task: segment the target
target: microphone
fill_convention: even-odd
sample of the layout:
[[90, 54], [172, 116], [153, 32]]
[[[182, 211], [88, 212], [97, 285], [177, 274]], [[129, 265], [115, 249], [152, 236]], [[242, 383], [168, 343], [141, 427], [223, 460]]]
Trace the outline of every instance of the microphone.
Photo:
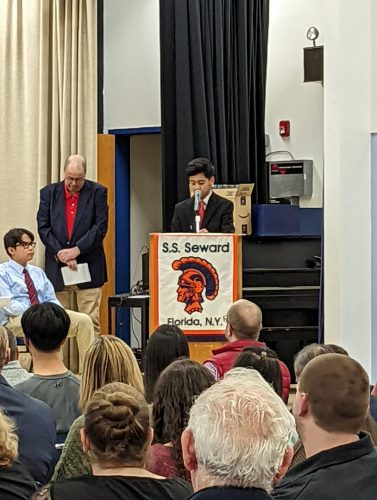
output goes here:
[[199, 212], [199, 206], [201, 198], [201, 190], [195, 190], [194, 195], [194, 211], [197, 215]]

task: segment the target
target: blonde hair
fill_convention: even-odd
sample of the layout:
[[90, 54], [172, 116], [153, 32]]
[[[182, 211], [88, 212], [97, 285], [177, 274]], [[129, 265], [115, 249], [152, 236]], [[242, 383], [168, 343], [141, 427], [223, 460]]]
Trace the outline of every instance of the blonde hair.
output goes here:
[[11, 419], [4, 415], [4, 414], [0, 409], [0, 466], [7, 466], [13, 463], [13, 462], [18, 456], [18, 438], [14, 431], [15, 430], [15, 426]]
[[116, 464], [143, 464], [147, 450], [149, 431], [149, 411], [148, 406], [143, 396], [137, 389], [126, 384], [114, 382], [94, 392], [86, 407], [84, 428], [91, 447], [90, 451], [91, 461], [99, 463]]
[[102, 335], [94, 341], [88, 350], [85, 356], [80, 387], [80, 407], [85, 410], [87, 404], [93, 393], [105, 385], [114, 382], [121, 382], [135, 387], [140, 393], [144, 394], [144, 389], [142, 376], [135, 357], [130, 347], [123, 341], [117, 337]]

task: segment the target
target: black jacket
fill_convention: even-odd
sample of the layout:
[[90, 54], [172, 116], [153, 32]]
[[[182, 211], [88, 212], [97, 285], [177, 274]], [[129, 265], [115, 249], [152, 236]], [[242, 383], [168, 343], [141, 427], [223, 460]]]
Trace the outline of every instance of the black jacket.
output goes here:
[[[202, 227], [206, 229], [211, 233], [234, 233], [235, 229], [233, 223], [233, 203], [225, 198], [220, 196], [213, 192], [211, 193], [204, 215], [203, 223]], [[171, 227], [172, 232], [195, 232], [194, 196], [177, 204], [175, 207], [173, 219]]]
[[288, 500], [377, 500], [377, 452], [369, 436], [365, 434], [360, 434], [360, 441], [323, 451], [309, 458], [292, 468], [277, 484], [272, 494], [274, 499]]
[[3, 376], [0, 376], [0, 404], [5, 414], [13, 419], [16, 425], [16, 433], [19, 439], [19, 461], [27, 468], [34, 480], [44, 484], [49, 480], [53, 471], [51, 468], [55, 459], [56, 452], [55, 450], [56, 434], [55, 423], [52, 410], [48, 405], [17, 390], [9, 385]]
[[228, 486], [230, 487], [212, 487], [206, 488], [195, 493], [191, 496], [189, 500], [266, 500], [273, 498], [263, 490], [255, 488], [240, 488], [234, 487]]
[[45, 270], [56, 291], [60, 291], [64, 288], [64, 284], [61, 271], [62, 264], [57, 261], [56, 256], [60, 250], [78, 246], [81, 252], [77, 259], [77, 263], [88, 263], [91, 279], [90, 283], [80, 284], [78, 288], [94, 288], [102, 286], [107, 280], [107, 272], [103, 244], [103, 240], [107, 232], [108, 222], [107, 190], [104, 186], [86, 179], [79, 196], [78, 205], [71, 239], [68, 241], [67, 230], [64, 182], [54, 183], [43, 188], [40, 192], [40, 203], [37, 218], [39, 235], [46, 248], [45, 255]]

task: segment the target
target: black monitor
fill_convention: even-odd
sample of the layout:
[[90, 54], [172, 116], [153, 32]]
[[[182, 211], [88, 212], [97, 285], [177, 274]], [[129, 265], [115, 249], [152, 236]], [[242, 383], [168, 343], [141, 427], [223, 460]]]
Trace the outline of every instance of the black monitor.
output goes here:
[[144, 291], [149, 291], [149, 251], [148, 251], [142, 254], [142, 287]]

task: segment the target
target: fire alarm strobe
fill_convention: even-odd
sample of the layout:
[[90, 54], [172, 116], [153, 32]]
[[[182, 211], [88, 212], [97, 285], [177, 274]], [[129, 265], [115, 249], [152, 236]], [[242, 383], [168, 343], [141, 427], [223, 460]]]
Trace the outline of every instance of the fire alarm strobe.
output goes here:
[[279, 123], [279, 133], [281, 137], [289, 137], [290, 135], [290, 121], [288, 120], [281, 120]]

